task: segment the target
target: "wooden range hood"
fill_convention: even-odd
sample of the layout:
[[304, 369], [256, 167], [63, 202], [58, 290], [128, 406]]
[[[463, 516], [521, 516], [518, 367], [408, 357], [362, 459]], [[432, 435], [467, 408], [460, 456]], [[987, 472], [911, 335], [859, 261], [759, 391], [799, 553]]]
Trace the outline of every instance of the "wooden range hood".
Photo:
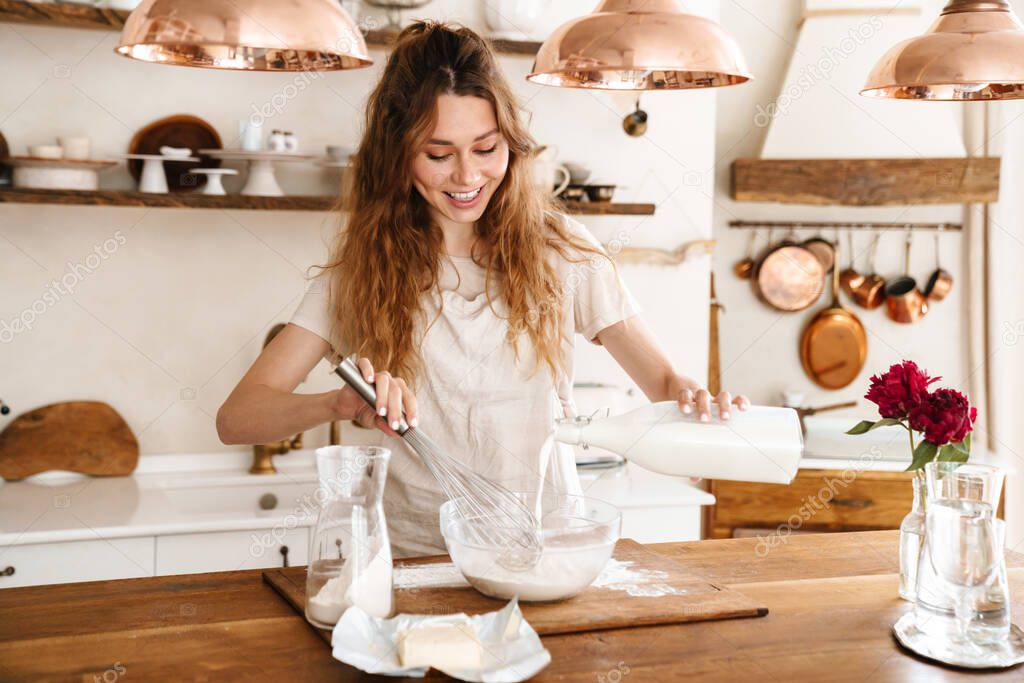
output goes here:
[[766, 159], [744, 158], [735, 160], [732, 167], [732, 199], [739, 201], [773, 202], [791, 204], [861, 206], [889, 206], [923, 204], [989, 203], [997, 201], [999, 192], [1000, 157], [962, 157], [957, 158], [837, 159]]

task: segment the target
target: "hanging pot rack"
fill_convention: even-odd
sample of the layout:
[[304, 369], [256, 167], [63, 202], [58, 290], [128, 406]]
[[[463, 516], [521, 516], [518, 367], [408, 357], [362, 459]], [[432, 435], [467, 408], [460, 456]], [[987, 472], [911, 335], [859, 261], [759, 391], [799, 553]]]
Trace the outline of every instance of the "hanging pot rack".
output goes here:
[[756, 221], [734, 220], [727, 225], [732, 229], [828, 230], [871, 230], [878, 231], [882, 230], [899, 231], [940, 231], [957, 232], [963, 229], [962, 224], [956, 223], [889, 222], [805, 222], [783, 221]]

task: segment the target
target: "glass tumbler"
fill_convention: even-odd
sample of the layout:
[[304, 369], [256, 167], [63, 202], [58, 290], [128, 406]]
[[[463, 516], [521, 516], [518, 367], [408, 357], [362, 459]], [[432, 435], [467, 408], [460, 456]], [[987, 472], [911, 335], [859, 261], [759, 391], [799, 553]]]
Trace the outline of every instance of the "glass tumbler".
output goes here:
[[[918, 628], [933, 638], [950, 643], [967, 639], [976, 644], [998, 642], [1008, 637], [1010, 625], [1009, 596], [1002, 547], [1005, 540], [1005, 526], [995, 516], [1005, 476], [1004, 472], [992, 466], [971, 463], [933, 462], [925, 466], [926, 488], [926, 528], [918, 568], [915, 616]], [[993, 536], [999, 545], [993, 572], [978, 578], [987, 541]], [[943, 577], [943, 572], [959, 571], [964, 581], [978, 582], [968, 588], [969, 597], [951, 588], [950, 582]], [[961, 598], [973, 600], [974, 613], [967, 622], [965, 635], [956, 610], [963, 614], [964, 602]]]

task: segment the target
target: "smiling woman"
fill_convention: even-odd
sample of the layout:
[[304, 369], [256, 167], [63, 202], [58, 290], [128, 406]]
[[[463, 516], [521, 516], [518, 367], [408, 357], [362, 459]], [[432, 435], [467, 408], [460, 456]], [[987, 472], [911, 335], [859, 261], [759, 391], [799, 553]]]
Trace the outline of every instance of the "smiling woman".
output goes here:
[[[217, 423], [222, 439], [238, 443], [275, 439], [331, 419], [350, 419], [377, 430], [376, 442], [393, 450], [383, 502], [396, 557], [445, 552], [437, 518], [444, 496], [427, 467], [394, 433], [403, 417], [412, 426], [422, 423], [441, 449], [485, 477], [523, 491], [535, 490], [542, 480], [546, 492], [581, 494], [572, 448], [559, 443], [553, 456], [542, 448], [557, 419], [575, 415], [571, 386], [575, 334], [604, 346], [651, 400], [677, 400], [682, 408], [710, 421], [712, 400], [717, 401], [721, 419], [728, 419], [733, 403], [744, 409], [748, 401], [724, 392], [715, 399], [691, 379], [678, 375], [644, 324], [612, 261], [586, 229], [558, 211], [547, 191], [533, 183], [534, 142], [522, 120], [522, 111], [485, 40], [466, 28], [420, 21], [400, 33], [382, 76], [368, 102], [363, 140], [352, 162], [353, 187], [347, 197], [348, 222], [288, 326], [264, 351], [221, 409]], [[354, 354], [365, 379], [375, 384], [377, 403], [371, 409], [348, 387], [314, 397], [291, 393], [323, 356], [334, 362]]]

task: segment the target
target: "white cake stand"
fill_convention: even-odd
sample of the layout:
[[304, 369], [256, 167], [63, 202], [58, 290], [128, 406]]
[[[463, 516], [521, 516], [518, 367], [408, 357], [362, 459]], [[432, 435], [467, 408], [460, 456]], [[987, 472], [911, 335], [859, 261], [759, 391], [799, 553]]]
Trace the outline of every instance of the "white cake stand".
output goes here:
[[202, 193], [205, 195], [225, 195], [226, 193], [222, 183], [222, 177], [228, 175], [238, 175], [237, 169], [217, 168], [193, 168], [188, 171], [193, 174], [207, 176], [207, 182]]
[[124, 154], [119, 158], [142, 160], [143, 166], [139, 184], [139, 192], [167, 194], [169, 192], [163, 161], [185, 161], [196, 162], [200, 161], [199, 157], [150, 154]]
[[248, 161], [248, 175], [245, 185], [241, 191], [241, 195], [258, 196], [284, 196], [284, 193], [277, 181], [275, 174], [275, 162], [289, 162], [306, 161], [316, 158], [310, 155], [266, 151], [254, 152], [240, 150], [202, 149], [198, 153], [211, 157], [225, 160]]

